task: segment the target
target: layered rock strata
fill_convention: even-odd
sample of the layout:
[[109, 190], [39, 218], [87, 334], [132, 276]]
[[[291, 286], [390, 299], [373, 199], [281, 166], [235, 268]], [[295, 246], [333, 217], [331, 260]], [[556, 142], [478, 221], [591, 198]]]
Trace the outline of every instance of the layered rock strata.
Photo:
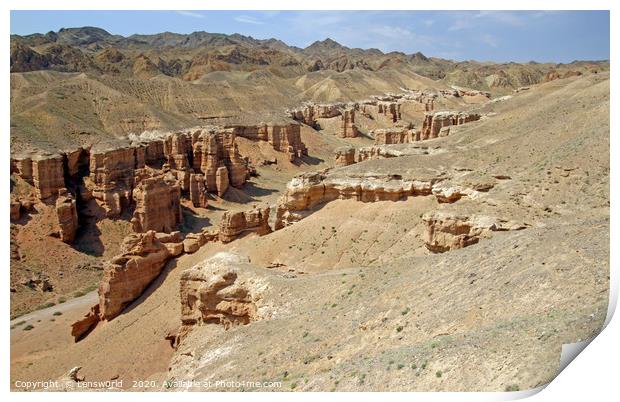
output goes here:
[[255, 126], [242, 126], [240, 125], [230, 126], [236, 135], [242, 137], [255, 141], [265, 141], [272, 145], [275, 150], [287, 154], [289, 162], [308, 154], [305, 144], [301, 141], [301, 127], [299, 123], [277, 124], [270, 123], [268, 124], [262, 123]]
[[356, 163], [355, 157], [356, 151], [354, 147], [347, 146], [343, 147], [335, 149], [335, 166], [340, 167], [347, 166]]
[[180, 187], [176, 184], [172, 184], [165, 182], [162, 176], [147, 178], [140, 181], [133, 191], [133, 199], [136, 205], [131, 223], [134, 231], [139, 232], [155, 231], [160, 232], [168, 232], [173, 231], [176, 227], [182, 223], [182, 217], [180, 200], [181, 194]]
[[378, 129], [372, 131], [371, 135], [374, 136], [374, 141], [375, 145], [380, 145], [399, 144], [415, 142], [420, 140], [420, 133], [414, 129], [409, 127], [392, 127], [394, 128]]
[[423, 220], [425, 225], [424, 242], [427, 249], [434, 253], [441, 253], [452, 250], [466, 247], [479, 242], [481, 238], [488, 237], [492, 231], [518, 230], [525, 228], [525, 226], [516, 222], [499, 220], [493, 217], [477, 215], [468, 216], [464, 216], [446, 212], [433, 211], [424, 215]]
[[156, 237], [156, 231], [147, 231], [149, 232], [128, 236], [124, 241], [122, 247], [123, 253], [107, 263], [104, 269], [104, 274], [99, 286], [99, 297], [100, 319], [109, 320], [117, 316], [131, 302], [140, 296], [146, 287], [159, 275], [170, 255], [168, 250]]
[[219, 236], [219, 240], [225, 243], [232, 241], [243, 234], [251, 232], [262, 236], [271, 232], [269, 224], [269, 217], [270, 207], [254, 207], [253, 209], [246, 211], [233, 212], [229, 211], [225, 212], [220, 223]]
[[347, 109], [342, 112], [341, 127], [339, 135], [342, 138], [354, 138], [359, 136], [359, 132], [358, 128], [355, 123], [355, 109]]
[[441, 132], [442, 135], [449, 135], [449, 129], [441, 131], [443, 128], [479, 120], [481, 116], [475, 113], [458, 112], [442, 111], [443, 112], [426, 113], [421, 132], [420, 139], [425, 140], [439, 137]]
[[56, 201], [56, 211], [60, 238], [63, 242], [70, 243], [74, 241], [78, 225], [78, 218], [76, 200], [69, 194], [65, 188], [59, 189], [59, 195]]

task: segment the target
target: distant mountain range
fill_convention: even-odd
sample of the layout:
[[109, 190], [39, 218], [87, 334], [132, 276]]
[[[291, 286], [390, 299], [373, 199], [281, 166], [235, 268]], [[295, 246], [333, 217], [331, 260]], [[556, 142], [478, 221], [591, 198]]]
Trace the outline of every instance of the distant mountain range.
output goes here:
[[315, 42], [303, 49], [289, 45], [277, 39], [261, 40], [238, 34], [229, 35], [201, 32], [182, 34], [167, 32], [150, 35], [132, 35], [128, 37], [113, 35], [98, 27], [64, 28], [56, 32], [23, 36], [11, 35], [11, 72], [24, 72], [40, 70], [51, 70], [63, 72], [83, 72], [95, 75], [114, 75], [147, 79], [161, 74], [187, 81], [197, 80], [206, 74], [216, 71], [246, 71], [266, 70], [282, 78], [291, 78], [317, 71], [343, 72], [349, 70], [379, 71], [394, 68], [405, 68], [420, 75], [436, 80], [442, 80], [447, 84], [501, 92], [565, 76], [609, 69], [609, 61], [576, 61], [568, 64], [536, 63], [494, 63], [471, 61], [459, 62], [426, 56], [421, 53], [407, 54], [400, 52], [385, 53], [378, 49], [348, 48], [331, 39]]

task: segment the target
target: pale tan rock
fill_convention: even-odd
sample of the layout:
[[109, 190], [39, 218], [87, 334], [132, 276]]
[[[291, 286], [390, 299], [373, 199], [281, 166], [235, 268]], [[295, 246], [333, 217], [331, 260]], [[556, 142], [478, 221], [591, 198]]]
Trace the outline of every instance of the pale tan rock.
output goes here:
[[181, 316], [182, 327], [186, 327], [181, 332], [187, 331], [187, 327], [213, 323], [222, 325], [227, 329], [237, 325], [246, 325], [258, 318], [258, 309], [255, 302], [255, 296], [252, 291], [251, 285], [239, 279], [239, 274], [233, 266], [237, 263], [244, 263], [242, 259], [237, 256], [226, 253], [219, 253], [210, 260], [187, 270], [182, 273], [180, 282]]
[[227, 168], [224, 166], [222, 166], [217, 169], [215, 177], [215, 185], [218, 196], [221, 197], [225, 194], [229, 186], [229, 177]]
[[[422, 128], [420, 139], [424, 140], [429, 139], [440, 137], [440, 132], [443, 128], [454, 125], [459, 125], [479, 120], [481, 116], [475, 113], [455, 112], [446, 111], [444, 112], [440, 112], [426, 113]], [[444, 135], [448, 135], [449, 131], [444, 131]]]
[[335, 153], [335, 166], [338, 167], [347, 166], [356, 163], [355, 156], [356, 151], [354, 147], [347, 146], [338, 148], [334, 151]]
[[167, 249], [171, 257], [176, 257], [184, 253], [184, 243], [182, 242], [177, 243], [167, 242], [169, 243], [164, 243], [164, 245]]
[[200, 240], [196, 238], [186, 238], [183, 242], [183, 251], [186, 253], [191, 254], [197, 251], [201, 247]]
[[474, 215], [466, 216], [444, 211], [434, 211], [424, 214], [423, 219], [425, 226], [424, 240], [426, 248], [435, 253], [442, 253], [447, 251], [466, 247], [479, 242], [481, 238], [489, 237], [493, 231], [519, 230], [524, 229], [527, 225], [513, 221], [500, 219], [494, 217], [479, 215]]
[[224, 214], [220, 223], [219, 240], [226, 243], [234, 240], [243, 233], [252, 232], [262, 236], [271, 232], [269, 224], [269, 207], [260, 208], [254, 207], [252, 210], [235, 212], [227, 211]]

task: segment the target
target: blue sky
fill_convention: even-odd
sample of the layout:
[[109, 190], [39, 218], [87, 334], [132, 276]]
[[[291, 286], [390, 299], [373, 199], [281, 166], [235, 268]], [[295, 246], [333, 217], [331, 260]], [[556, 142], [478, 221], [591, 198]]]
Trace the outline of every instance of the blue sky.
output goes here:
[[608, 11], [239, 11], [11, 11], [11, 33], [20, 34], [43, 33], [65, 27], [98, 26], [112, 33], [126, 36], [137, 33], [146, 34], [167, 31], [181, 33], [204, 31], [230, 34], [237, 33], [263, 39], [274, 37], [294, 46], [305, 47], [315, 41], [329, 37], [349, 47], [378, 48], [384, 51], [422, 52], [426, 55], [458, 60], [505, 61], [526, 62], [532, 60], [538, 61], [569, 62], [575, 60], [594, 60], [609, 59], [610, 45], [610, 20]]

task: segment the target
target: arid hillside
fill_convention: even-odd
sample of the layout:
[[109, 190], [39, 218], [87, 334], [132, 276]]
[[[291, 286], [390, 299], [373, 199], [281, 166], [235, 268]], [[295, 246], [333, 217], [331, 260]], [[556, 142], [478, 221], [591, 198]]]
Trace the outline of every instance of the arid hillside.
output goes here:
[[[285, 391], [505, 391], [525, 390], [548, 383], [557, 372], [562, 344], [592, 338], [600, 331], [607, 309], [609, 286], [609, 192], [610, 88], [609, 63], [578, 61], [566, 65], [464, 62], [371, 49], [350, 49], [328, 38], [300, 50], [278, 40], [206, 33], [117, 36], [98, 28], [85, 27], [11, 38], [11, 142], [10, 213], [11, 381], [62, 379], [66, 390], [90, 380], [123, 380], [118, 389], [184, 391], [186, 381], [281, 382]], [[256, 386], [205, 389], [194, 384], [193, 390], [262, 390]]]

